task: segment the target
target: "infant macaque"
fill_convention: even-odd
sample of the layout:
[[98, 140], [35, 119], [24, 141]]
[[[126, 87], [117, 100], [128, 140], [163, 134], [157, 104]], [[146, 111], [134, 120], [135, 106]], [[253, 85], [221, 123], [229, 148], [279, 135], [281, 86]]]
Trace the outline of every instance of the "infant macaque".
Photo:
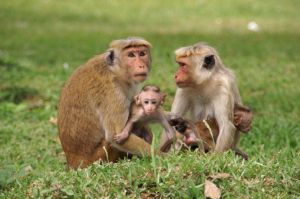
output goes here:
[[[200, 150], [206, 152], [210, 151], [214, 149], [216, 143], [215, 143], [219, 135], [219, 128], [217, 123], [215, 119], [206, 120], [206, 124], [202, 121], [193, 122], [189, 120], [178, 117], [174, 117], [170, 122], [171, 126], [174, 126], [178, 133], [176, 136], [178, 141], [175, 146], [180, 149], [179, 145], [181, 140], [186, 146], [194, 147], [195, 146], [199, 146]], [[236, 129], [244, 133], [248, 133], [251, 129], [251, 126], [253, 117], [253, 113], [248, 107], [235, 104], [234, 111], [234, 117], [233, 124], [235, 125]], [[249, 156], [244, 152], [238, 148], [234, 148], [233, 150], [237, 156], [238, 155], [247, 160]]]
[[[155, 122], [159, 122], [164, 128], [168, 138], [162, 146], [160, 150], [164, 152], [168, 151], [170, 145], [175, 137], [175, 131], [170, 125], [164, 112], [161, 106], [164, 102], [166, 95], [160, 92], [159, 87], [152, 85], [148, 85], [143, 87], [141, 91], [134, 97], [134, 100], [131, 105], [129, 118], [125, 127], [121, 133], [116, 135], [114, 138], [117, 143], [123, 143], [129, 137], [132, 130], [139, 129], [149, 123]], [[146, 139], [150, 135], [143, 135]], [[150, 140], [151, 141], [145, 140], [151, 143], [152, 139], [152, 134]]]

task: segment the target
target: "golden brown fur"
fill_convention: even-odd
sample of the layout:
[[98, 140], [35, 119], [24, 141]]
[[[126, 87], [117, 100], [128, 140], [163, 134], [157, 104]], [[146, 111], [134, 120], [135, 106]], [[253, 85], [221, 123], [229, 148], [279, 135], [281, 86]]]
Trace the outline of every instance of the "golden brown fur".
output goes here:
[[[143, 139], [133, 134], [121, 145], [114, 142], [113, 138], [115, 134], [121, 133], [125, 125], [129, 115], [129, 109], [132, 98], [137, 92], [137, 85], [145, 80], [150, 69], [151, 60], [149, 48], [150, 44], [146, 41], [140, 38], [131, 38], [112, 42], [110, 49], [106, 52], [91, 59], [85, 64], [77, 69], [71, 76], [62, 90], [59, 104], [58, 115], [58, 124], [60, 140], [67, 159], [68, 166], [72, 168], [85, 167], [98, 160], [107, 161], [115, 161], [126, 153], [137, 154], [150, 154], [151, 150], [150, 144]], [[134, 52], [134, 57], [127, 56], [126, 52]]]

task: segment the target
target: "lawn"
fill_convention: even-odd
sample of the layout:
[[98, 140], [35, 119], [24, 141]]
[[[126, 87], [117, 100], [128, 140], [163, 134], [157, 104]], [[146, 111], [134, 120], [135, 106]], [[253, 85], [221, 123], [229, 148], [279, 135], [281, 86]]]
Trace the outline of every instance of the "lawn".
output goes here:
[[[0, 2], [0, 188], [0, 198], [167, 198], [204, 198], [204, 183], [206, 179], [212, 180], [221, 190], [223, 198], [300, 198], [300, 88], [299, 84], [300, 74], [300, 2], [296, 0], [274, 1], [202, 0], [128, 1], [120, 0], [104, 1], [9, 0]], [[152, 71], [147, 83], [156, 83], [168, 96], [164, 109], [170, 110], [176, 88], [173, 78], [176, 67], [174, 56], [174, 50], [182, 46], [202, 41], [216, 47], [225, 65], [235, 71], [243, 102], [252, 108], [255, 114], [252, 131], [241, 138], [240, 147], [248, 152], [250, 159], [245, 161], [229, 152], [221, 155], [215, 154], [203, 154], [189, 151], [177, 153], [173, 151], [166, 157], [149, 157], [126, 159], [114, 164], [95, 164], [88, 168], [75, 171], [67, 171], [65, 158], [58, 137], [57, 127], [50, 122], [50, 118], [55, 118], [57, 113], [57, 104], [62, 86], [75, 69], [92, 57], [106, 50], [111, 40], [129, 36], [140, 36], [152, 43]], [[253, 20], [260, 27], [258, 32], [247, 30], [247, 24]], [[230, 174], [225, 178], [214, 179], [210, 176], [222, 173]], [[162, 128], [153, 125], [157, 140]]]

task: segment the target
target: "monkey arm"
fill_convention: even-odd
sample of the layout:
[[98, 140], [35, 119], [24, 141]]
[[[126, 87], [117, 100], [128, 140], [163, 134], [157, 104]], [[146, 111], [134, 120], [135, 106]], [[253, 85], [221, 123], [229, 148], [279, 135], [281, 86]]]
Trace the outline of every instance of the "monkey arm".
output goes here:
[[164, 129], [164, 131], [162, 135], [161, 134], [160, 149], [163, 152], [168, 152], [171, 147], [172, 143], [173, 143], [175, 138], [176, 138], [176, 133], [172, 126], [170, 125], [166, 115], [165, 115], [163, 110], [159, 110], [159, 121]]
[[[136, 135], [132, 133], [133, 134], [130, 134], [127, 140], [122, 144], [117, 143], [115, 139], [114, 139], [117, 134], [121, 133], [124, 128], [125, 124], [124, 124], [126, 121], [128, 117], [128, 110], [127, 112], [120, 104], [120, 110], [123, 110], [124, 109], [123, 114], [117, 113], [113, 113], [109, 112], [107, 113], [105, 118], [103, 118], [103, 126], [105, 130], [105, 136], [107, 141], [111, 143], [114, 147], [122, 151], [127, 152], [133, 154], [143, 154], [150, 155], [151, 153], [151, 145], [145, 141], [146, 140], [140, 138]], [[116, 103], [111, 103], [115, 106], [119, 105]], [[119, 109], [115, 107], [116, 110], [119, 110]]]
[[233, 112], [232, 114], [233, 107], [233, 103], [231, 103], [232, 98], [231, 100], [230, 96], [223, 95], [223, 96], [218, 97], [218, 99], [214, 100], [213, 103], [215, 108], [214, 113], [217, 122], [219, 127], [219, 135], [217, 139], [215, 150], [218, 152], [223, 152], [229, 150], [234, 142], [234, 138], [236, 133], [236, 129], [232, 122], [233, 118]]
[[122, 132], [120, 133], [123, 134], [128, 134], [129, 137], [129, 134], [132, 129], [134, 124], [134, 121], [131, 117], [127, 122], [127, 123]]
[[[124, 143], [120, 144], [115, 141], [115, 139], [108, 139], [108, 140], [113, 146], [122, 151], [127, 152], [133, 154], [137, 154], [137, 155], [141, 154], [150, 155], [151, 153], [151, 145], [144, 140], [133, 133], [129, 133], [129, 136]], [[117, 136], [116, 133], [115, 136]]]
[[169, 123], [168, 119], [167, 121], [167, 116], [165, 115], [163, 111], [160, 111], [159, 115], [160, 119], [160, 122], [164, 129], [166, 134], [167, 134], [169, 140], [172, 140], [175, 136], [175, 132], [174, 130]]
[[115, 134], [114, 140], [117, 141], [115, 142], [119, 144], [124, 142], [130, 135], [130, 133], [133, 127], [134, 121], [133, 123], [132, 119], [129, 119], [125, 127], [122, 132], [116, 135]]
[[184, 92], [179, 88], [178, 87], [175, 96], [175, 98], [173, 102], [171, 110], [171, 114], [173, 114], [179, 116], [184, 116], [189, 110], [189, 104], [188, 97], [184, 95]]

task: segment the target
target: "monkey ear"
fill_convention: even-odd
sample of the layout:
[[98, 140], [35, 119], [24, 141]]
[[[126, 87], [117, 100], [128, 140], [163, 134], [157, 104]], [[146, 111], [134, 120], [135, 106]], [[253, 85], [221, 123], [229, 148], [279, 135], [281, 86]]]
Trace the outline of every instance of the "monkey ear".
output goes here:
[[215, 64], [215, 59], [214, 55], [209, 55], [205, 57], [204, 60], [203, 67], [209, 70], [213, 68]]
[[139, 98], [139, 94], [138, 94], [134, 96], [134, 100], [136, 105], [140, 105], [141, 103]]
[[167, 95], [165, 94], [161, 94], [161, 100], [160, 105], [162, 105], [165, 101], [165, 99]]
[[114, 51], [113, 50], [109, 50], [108, 53], [108, 55], [106, 57], [106, 61], [108, 65], [113, 65], [114, 59], [115, 58]]

